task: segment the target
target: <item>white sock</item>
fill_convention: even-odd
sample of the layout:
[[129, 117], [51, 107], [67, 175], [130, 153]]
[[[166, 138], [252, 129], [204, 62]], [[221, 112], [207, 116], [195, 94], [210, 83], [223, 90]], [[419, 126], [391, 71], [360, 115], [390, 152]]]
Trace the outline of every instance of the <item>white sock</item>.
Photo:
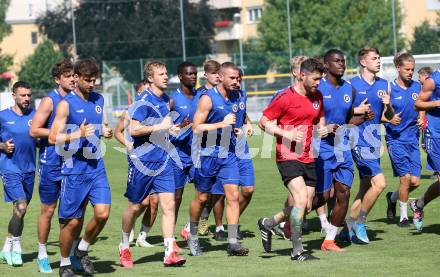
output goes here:
[[392, 192], [392, 193], [390, 197], [390, 199], [392, 203], [396, 203], [398, 198], [399, 193], [397, 192], [399, 191], [396, 191]]
[[280, 228], [283, 229], [286, 223], [287, 222], [281, 222], [279, 225]]
[[321, 228], [324, 228], [328, 223], [327, 217], [325, 213], [321, 214], [320, 213], [319, 217], [321, 224]]
[[12, 238], [10, 237], [6, 237], [5, 242], [3, 248], [3, 250], [1, 251], [6, 252], [11, 252], [12, 250]]
[[81, 251], [88, 251], [88, 250], [90, 243], [87, 242], [83, 239], [81, 239], [80, 244], [79, 242], [78, 249]]
[[152, 227], [146, 226], [142, 224], [141, 227], [140, 232], [145, 232], [145, 234], [148, 234], [151, 228]]
[[40, 260], [48, 257], [47, 252], [47, 247], [45, 243], [44, 244], [40, 243], [38, 243], [38, 259]]
[[187, 223], [185, 225], [184, 230], [188, 232], [190, 232], [190, 220], [188, 219]]
[[335, 226], [330, 223], [328, 223], [326, 230], [326, 235], [325, 240], [330, 240], [334, 241], [338, 230], [338, 227]]
[[12, 251], [15, 252], [20, 253], [22, 252], [21, 243], [21, 237], [12, 237]]
[[400, 212], [400, 221], [402, 221], [404, 219], [408, 219], [407, 210], [407, 202], [403, 202], [399, 200]]
[[224, 226], [222, 225], [218, 226], [216, 226], [216, 232], [225, 231]]
[[120, 248], [123, 249], [129, 248], [130, 244], [129, 241], [130, 233], [126, 233], [122, 231], [121, 233], [121, 237]]
[[164, 238], [165, 257], [169, 256], [173, 251], [174, 238]]
[[62, 266], [66, 266], [71, 265], [70, 257], [68, 257], [66, 258], [61, 256], [60, 261], [60, 267]]
[[74, 252], [77, 247], [78, 247], [79, 241], [80, 240], [74, 240], [72, 244], [72, 245], [69, 256], [74, 256]]

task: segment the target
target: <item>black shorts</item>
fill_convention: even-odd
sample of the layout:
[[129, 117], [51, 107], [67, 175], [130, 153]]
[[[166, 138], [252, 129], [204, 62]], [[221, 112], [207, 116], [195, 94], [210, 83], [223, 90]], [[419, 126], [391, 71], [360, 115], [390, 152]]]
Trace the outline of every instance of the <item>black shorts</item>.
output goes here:
[[288, 160], [290, 161], [277, 162], [277, 166], [280, 173], [285, 186], [287, 186], [290, 181], [295, 178], [302, 176], [304, 180], [306, 185], [312, 187], [316, 187], [317, 176], [316, 175], [315, 162], [309, 163], [302, 163], [298, 161], [292, 160]]

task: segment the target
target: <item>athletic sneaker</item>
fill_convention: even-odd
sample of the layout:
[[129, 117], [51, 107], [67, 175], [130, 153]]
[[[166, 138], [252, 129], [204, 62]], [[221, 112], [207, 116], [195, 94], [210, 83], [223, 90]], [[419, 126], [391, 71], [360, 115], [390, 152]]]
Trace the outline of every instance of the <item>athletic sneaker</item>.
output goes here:
[[174, 239], [173, 244], [173, 251], [177, 253], [181, 253], [181, 249], [178, 245], [176, 241]]
[[129, 243], [132, 243], [134, 240], [134, 229], [132, 229], [129, 236]]
[[319, 260], [319, 258], [312, 255], [307, 252], [309, 251], [304, 250], [304, 251], [296, 255], [293, 255], [293, 251], [291, 254], [291, 258], [292, 260], [301, 261], [318, 260]]
[[423, 227], [423, 215], [424, 217], [423, 209], [418, 208], [416, 204], [416, 201], [418, 200], [414, 200], [410, 201], [410, 207], [413, 212], [413, 222], [417, 231], [420, 232], [422, 231]]
[[11, 254], [12, 265], [15, 266], [22, 266], [23, 264], [21, 252], [12, 251]]
[[359, 244], [367, 244], [370, 242], [366, 231], [366, 227], [365, 224], [354, 222], [352, 228], [353, 231], [357, 239], [357, 241], [351, 240], [354, 242], [359, 242]]
[[180, 235], [182, 239], [187, 241], [189, 238], [189, 231], [188, 231], [184, 228], [180, 231]]
[[336, 244], [334, 240], [324, 240], [321, 246], [321, 250], [324, 252], [328, 251], [335, 252], [344, 252], [345, 250], [341, 248]]
[[277, 235], [283, 238], [284, 238], [284, 236], [283, 229], [285, 228], [281, 228], [279, 224], [277, 225], [275, 225], [272, 229], [271, 231], [273, 235]]
[[350, 243], [352, 242], [352, 238], [354, 235], [354, 234], [351, 230], [349, 231], [347, 226], [345, 223], [344, 226], [342, 230], [340, 232], [338, 236], [339, 240], [342, 242], [346, 242]]
[[217, 241], [226, 241], [228, 237], [226, 232], [223, 230], [219, 230], [221, 231], [215, 232], [214, 240], [215, 239]]
[[119, 246], [119, 253], [120, 265], [125, 268], [131, 268], [134, 266], [130, 249], [129, 248], [121, 249]]
[[173, 251], [166, 257], [164, 257], [164, 266], [168, 267], [171, 266], [182, 266], [186, 261], [183, 257], [178, 255], [177, 253]]
[[151, 244], [146, 241], [147, 235], [145, 232], [140, 232], [136, 241], [136, 246], [141, 247], [150, 248], [155, 246]]
[[264, 221], [269, 219], [265, 218], [260, 218], [258, 221], [258, 225], [261, 235], [261, 239], [264, 250], [264, 251], [268, 253], [271, 252], [272, 236], [271, 230], [264, 225]]
[[395, 218], [396, 214], [396, 204], [398, 203], [393, 203], [391, 200], [391, 198], [392, 192], [388, 192], [386, 195], [387, 203], [387, 209], [386, 213], [388, 221], [389, 220], [393, 220]]
[[198, 239], [192, 239], [191, 237], [187, 240], [188, 246], [189, 248], [192, 256], [201, 256], [203, 253]]
[[72, 277], [76, 276], [73, 271], [71, 265], [67, 265], [65, 266], [60, 266], [59, 271], [59, 276], [62, 277]]
[[247, 256], [249, 252], [249, 249], [245, 247], [244, 247], [239, 243], [238, 242], [233, 244], [228, 244], [227, 253], [231, 256]]
[[405, 218], [397, 224], [399, 225], [397, 226], [404, 228], [409, 228], [410, 226], [409, 220], [406, 218]]
[[208, 220], [206, 219], [202, 219], [199, 221], [198, 228], [198, 235], [201, 236], [205, 236], [209, 235], [209, 231], [208, 229], [209, 225], [208, 224]]
[[75, 256], [70, 256], [70, 259], [73, 271], [79, 273], [84, 272], [84, 268], [83, 270], [80, 260]]
[[291, 226], [290, 221], [286, 221], [283, 229], [283, 238], [286, 240], [290, 240], [291, 238]]
[[0, 254], [0, 261], [4, 263], [8, 263], [7, 264], [12, 266], [12, 259], [11, 252], [7, 252], [1, 251]]
[[83, 269], [85, 274], [89, 274], [90, 275], [95, 273], [94, 267], [92, 262], [89, 256], [88, 255], [88, 251], [82, 251], [77, 248], [76, 248], [74, 252], [74, 254], [79, 260]]
[[53, 271], [50, 265], [49, 261], [47, 257], [46, 257], [42, 259], [37, 259], [37, 263], [39, 268], [39, 271], [42, 273], [52, 273]]
[[240, 230], [240, 226], [238, 226], [237, 235], [237, 239], [239, 240], [243, 240], [243, 235], [241, 231]]

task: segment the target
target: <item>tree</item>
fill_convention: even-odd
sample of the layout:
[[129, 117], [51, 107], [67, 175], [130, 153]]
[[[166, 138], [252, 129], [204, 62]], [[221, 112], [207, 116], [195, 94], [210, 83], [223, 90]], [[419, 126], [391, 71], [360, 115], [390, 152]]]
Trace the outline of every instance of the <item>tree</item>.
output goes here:
[[[0, 89], [2, 89], [7, 86], [9, 82], [9, 78], [4, 77], [4, 75], [9, 69], [12, 65], [13, 63], [13, 59], [11, 55], [9, 55], [1, 54], [1, 48], [0, 51], [0, 75], [1, 73], [0, 80]], [[8, 5], [9, 5], [9, 1], [0, 1], [0, 41], [8, 34], [10, 33], [10, 25], [5, 22], [5, 18]]]
[[[440, 53], [440, 29], [437, 27], [432, 27], [426, 19], [419, 26], [415, 27], [414, 32], [413, 39], [410, 44], [411, 52], [414, 54], [429, 54]], [[437, 25], [440, 25], [440, 14], [437, 20]]]
[[[366, 0], [362, 1], [344, 0], [296, 0], [290, 2], [291, 24], [291, 37], [294, 54], [317, 55], [322, 55], [325, 50], [335, 47], [344, 50], [349, 58], [355, 57], [358, 50], [367, 45], [379, 48], [382, 55], [392, 55], [394, 52], [393, 48], [392, 9], [390, 0]], [[266, 0], [259, 30], [265, 52], [271, 53], [279, 51], [288, 51], [288, 41], [286, 5], [286, 0]], [[400, 29], [402, 18], [398, 1], [396, 1], [396, 30]], [[397, 42], [398, 50], [403, 48], [404, 42], [402, 35], [397, 33]], [[287, 59], [283, 58], [284, 64], [288, 63]]]
[[[182, 57], [182, 50], [180, 26], [180, 10], [175, 0], [127, 1], [88, 1], [84, 0], [75, 11], [77, 43], [77, 52], [80, 57], [92, 56], [99, 60], [122, 60], [146, 58]], [[187, 55], [192, 56], [210, 53], [210, 45], [214, 32], [214, 17], [208, 5], [207, 0], [203, 0], [196, 3], [188, 0], [183, 0], [184, 9], [186, 44]], [[70, 53], [73, 39], [69, 4], [60, 5], [55, 11], [50, 11], [38, 19], [40, 30], [59, 45], [65, 55]], [[138, 79], [140, 74], [134, 74], [133, 78]]]
[[54, 49], [54, 45], [52, 41], [46, 39], [44, 42], [38, 45], [33, 54], [26, 58], [23, 63], [20, 70], [19, 75], [19, 79], [25, 81], [29, 82], [32, 87], [35, 91], [46, 90], [54, 87], [54, 83], [53, 79], [51, 75], [51, 69], [53, 64], [63, 59], [63, 56], [60, 51]]

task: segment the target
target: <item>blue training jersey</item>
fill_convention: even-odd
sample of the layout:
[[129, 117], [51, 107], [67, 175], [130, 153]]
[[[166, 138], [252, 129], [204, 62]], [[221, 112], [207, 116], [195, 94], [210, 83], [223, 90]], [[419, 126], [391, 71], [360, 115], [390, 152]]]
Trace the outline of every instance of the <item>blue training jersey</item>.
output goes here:
[[[436, 107], [436, 108], [431, 109], [426, 112], [427, 120], [427, 129], [426, 136], [429, 137], [436, 138], [440, 138], [440, 107]], [[440, 100], [440, 71], [438, 70], [437, 70], [432, 73], [430, 77], [432, 78], [435, 84], [435, 88], [431, 96], [431, 101]]]
[[419, 139], [419, 132], [417, 125], [418, 112], [413, 108], [421, 89], [421, 84], [413, 80], [408, 88], [403, 88], [395, 81], [390, 83], [391, 90], [390, 94], [391, 98], [391, 103], [396, 114], [400, 114], [401, 121], [399, 125], [393, 125], [389, 123], [386, 124], [386, 141], [398, 141], [404, 143], [413, 143], [417, 144]]
[[[200, 98], [202, 92], [198, 90], [194, 91], [193, 99], [191, 99], [182, 92], [180, 88], [171, 94], [174, 104], [174, 111], [177, 113], [173, 116], [174, 124], [181, 124], [185, 118], [189, 119], [192, 124], [195, 112], [197, 109], [197, 105]], [[181, 158], [182, 162], [187, 164], [192, 163], [191, 158], [191, 148], [193, 132], [192, 131], [192, 125], [190, 124], [182, 129], [178, 137], [172, 139], [172, 141], [177, 149], [179, 157]]]
[[103, 97], [99, 94], [95, 92], [91, 92], [87, 100], [83, 99], [76, 92], [72, 91], [63, 98], [69, 104], [69, 114], [66, 122], [67, 128], [67, 132], [73, 132], [79, 129], [79, 127], [85, 119], [86, 124], [93, 124], [95, 129], [95, 134], [90, 137], [77, 139], [65, 144], [64, 150], [67, 152], [60, 155], [63, 157], [62, 174], [68, 175], [72, 175], [88, 173], [99, 171], [104, 169], [104, 164], [100, 144], [101, 143], [100, 138], [102, 134], [103, 111], [104, 101]]
[[[235, 135], [232, 129], [236, 127], [235, 125], [222, 129], [218, 129], [207, 134], [203, 134], [201, 145], [202, 150], [201, 155], [204, 156], [219, 157], [219, 153], [223, 157], [228, 152], [234, 152], [235, 144]], [[216, 87], [213, 87], [201, 95], [206, 95], [211, 98], [212, 103], [212, 107], [208, 115], [205, 123], [210, 124], [217, 123], [223, 121], [224, 117], [231, 113], [237, 112], [239, 108], [239, 104], [240, 96], [238, 91], [231, 91], [228, 100], [218, 91]]]
[[[169, 115], [170, 111], [169, 102], [169, 97], [164, 93], [160, 98], [151, 91], [148, 89], [137, 102], [130, 108], [129, 113], [131, 118], [138, 121], [143, 125], [151, 126], [161, 123], [164, 118]], [[148, 135], [137, 137], [133, 137], [133, 150], [130, 155], [131, 158], [138, 159], [143, 162], [164, 162], [167, 158], [167, 152], [169, 149], [170, 145], [168, 133], [162, 132], [155, 132]]]
[[[244, 90], [238, 90], [237, 93], [239, 94], [238, 107], [237, 109], [233, 109], [233, 111], [236, 116], [236, 123], [234, 128], [239, 128], [244, 131], [244, 127], [246, 118], [246, 112], [247, 92]], [[235, 153], [239, 159], [250, 159], [249, 150], [247, 142], [247, 135], [244, 133], [240, 137], [236, 138]]]
[[[61, 157], [56, 153], [55, 146], [48, 143], [48, 138], [41, 138], [39, 148], [39, 163], [47, 165], [55, 166], [61, 170], [61, 166], [62, 162]], [[56, 113], [56, 108], [58, 104], [63, 98], [59, 92], [55, 89], [51, 91], [46, 95], [51, 99], [53, 107], [51, 114], [46, 123], [44, 127], [50, 129], [53, 123]]]
[[367, 98], [367, 103], [370, 104], [370, 109], [374, 112], [375, 116], [373, 120], [367, 120], [358, 126], [359, 134], [359, 138], [356, 146], [363, 146], [377, 148], [381, 147], [380, 127], [382, 114], [384, 107], [381, 97], [387, 93], [390, 87], [387, 80], [377, 77], [371, 85], [365, 80], [363, 78], [361, 74], [349, 80], [355, 90], [355, 101], [354, 106], [356, 107]]
[[[336, 124], [341, 126], [347, 123], [347, 117], [353, 105], [353, 88], [351, 84], [343, 79], [339, 87], [333, 86], [326, 78], [322, 78], [319, 86], [319, 90], [323, 96], [323, 101], [324, 113], [326, 124]], [[335, 135], [331, 133], [330, 135], [322, 139], [320, 145], [320, 152], [321, 156], [324, 152], [334, 153]], [[344, 136], [346, 134], [341, 134], [342, 137], [338, 140], [341, 144], [345, 141]]]
[[24, 114], [20, 116], [11, 108], [10, 108], [0, 111], [0, 129], [1, 141], [5, 142], [12, 139], [15, 146], [13, 153], [8, 154], [2, 151], [0, 153], [0, 171], [7, 171], [17, 173], [23, 173], [34, 172], [36, 167], [36, 140], [29, 135], [29, 131], [32, 120], [36, 110], [30, 109]]

